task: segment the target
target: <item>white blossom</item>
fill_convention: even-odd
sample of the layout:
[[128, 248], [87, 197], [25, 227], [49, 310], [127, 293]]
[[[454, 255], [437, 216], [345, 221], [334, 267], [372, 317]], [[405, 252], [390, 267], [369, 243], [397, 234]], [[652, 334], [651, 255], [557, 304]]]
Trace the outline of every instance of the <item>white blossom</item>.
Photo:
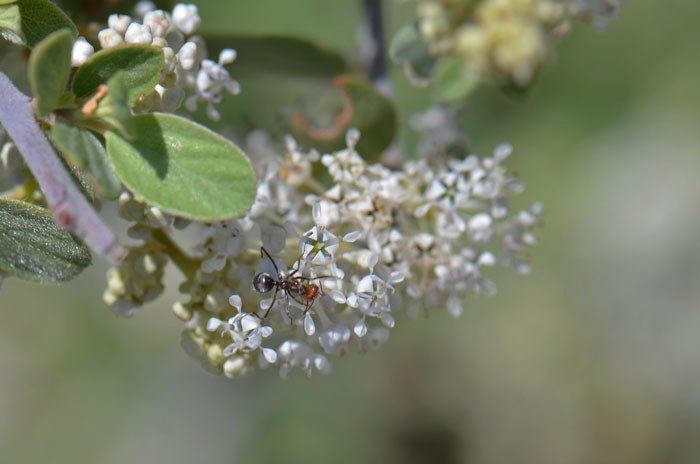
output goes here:
[[132, 21], [131, 17], [127, 15], [111, 14], [108, 18], [108, 27], [119, 34], [123, 36], [125, 34], [128, 27]]
[[169, 15], [162, 10], [154, 10], [146, 13], [143, 17], [143, 24], [149, 27], [153, 35], [157, 37], [165, 37], [171, 25]]
[[80, 66], [88, 60], [94, 53], [94, 48], [85, 38], [81, 36], [74, 42], [71, 55], [71, 66], [76, 67]]
[[[156, 9], [152, 2], [139, 2], [135, 8], [133, 16], [112, 14], [108, 19], [108, 27], [98, 32], [98, 40], [102, 49], [114, 47], [123, 43], [146, 44], [162, 49], [164, 60], [162, 76], [155, 89], [156, 93], [151, 94], [137, 102], [137, 112], [160, 111], [175, 112], [183, 105], [190, 111], [196, 111], [200, 103], [205, 103], [207, 116], [213, 120], [218, 120], [221, 116], [216, 106], [223, 101], [223, 94], [237, 95], [240, 91], [240, 84], [232, 78], [224, 66], [233, 62], [237, 55], [235, 50], [229, 48], [221, 50], [217, 62], [206, 58], [207, 54], [206, 45], [201, 37], [192, 35], [201, 21], [195, 4], [177, 4], [172, 12]], [[75, 43], [73, 62], [75, 66], [82, 64], [92, 53], [88, 43], [83, 39]]]
[[189, 41], [184, 44], [180, 49], [177, 54], [178, 59], [181, 65], [184, 70], [189, 71], [193, 69], [197, 63], [198, 53], [196, 43]]
[[98, 40], [102, 49], [105, 49], [117, 46], [123, 43], [124, 40], [121, 34], [115, 30], [110, 28], [101, 30], [98, 34]]
[[153, 39], [153, 35], [149, 26], [142, 24], [132, 22], [128, 27], [124, 35], [124, 39], [127, 43], [142, 44], [151, 44]]
[[197, 6], [193, 4], [180, 4], [175, 5], [172, 14], [172, 20], [174, 25], [185, 34], [192, 34], [199, 26], [201, 22], [201, 19], [198, 14]]
[[[394, 171], [380, 165], [368, 165], [356, 150], [358, 131], [348, 131], [348, 148], [331, 153], [302, 152], [294, 140], [287, 138], [284, 158], [272, 155], [265, 139], [254, 134], [249, 151], [263, 169], [253, 206], [245, 217], [207, 226], [200, 271], [182, 287], [191, 299], [177, 307], [178, 317], [188, 317], [188, 339], [203, 347], [197, 354], [207, 365], [233, 378], [273, 364], [271, 352], [261, 349], [263, 322], [270, 332], [270, 341], [278, 344], [274, 366], [284, 378], [295, 368], [310, 376], [313, 371], [329, 372], [331, 356], [340, 356], [354, 349], [375, 348], [388, 340], [390, 331], [397, 323], [396, 314], [413, 306], [428, 312], [443, 309], [455, 317], [462, 313], [466, 294], [493, 294], [496, 286], [483, 274], [494, 264], [512, 265], [519, 273], [529, 268], [525, 250], [536, 241], [532, 229], [537, 226], [541, 205], [535, 205], [529, 211], [511, 213], [508, 201], [514, 179], [501, 165], [512, 149], [506, 144], [496, 148], [492, 157], [443, 158], [439, 163], [430, 158], [406, 162], [402, 170]], [[325, 167], [331, 180], [326, 186], [319, 186], [310, 174]], [[251, 285], [263, 275], [267, 286]], [[226, 305], [226, 293], [236, 289]]]

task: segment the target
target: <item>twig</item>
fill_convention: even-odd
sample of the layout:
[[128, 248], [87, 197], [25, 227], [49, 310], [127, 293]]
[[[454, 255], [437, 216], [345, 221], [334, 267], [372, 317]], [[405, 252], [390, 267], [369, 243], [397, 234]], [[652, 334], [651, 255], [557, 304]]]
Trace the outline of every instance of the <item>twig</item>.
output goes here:
[[119, 243], [111, 230], [101, 219], [77, 187], [64, 167], [36, 121], [30, 98], [19, 91], [4, 73], [0, 72], [0, 122], [14, 142], [40, 186], [48, 204], [59, 223], [70, 229], [83, 240], [93, 251], [102, 255], [115, 262], [122, 261], [126, 251]]
[[367, 63], [368, 67], [367, 72], [369, 79], [376, 85], [385, 85], [383, 81], [387, 80], [386, 48], [384, 39], [383, 20], [381, 0], [363, 0], [363, 7], [365, 19], [364, 29], [364, 33], [365, 46], [367, 50]]

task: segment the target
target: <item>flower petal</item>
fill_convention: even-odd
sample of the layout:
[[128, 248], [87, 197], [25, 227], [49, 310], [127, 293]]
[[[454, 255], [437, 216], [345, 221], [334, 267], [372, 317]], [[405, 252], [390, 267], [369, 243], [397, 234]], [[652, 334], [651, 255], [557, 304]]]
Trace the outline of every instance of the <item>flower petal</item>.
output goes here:
[[304, 327], [305, 333], [309, 336], [313, 335], [315, 332], [315, 325], [312, 317], [311, 316], [310, 312], [307, 312], [304, 321]]
[[213, 317], [208, 320], [207, 325], [206, 327], [208, 331], [213, 332], [217, 330], [221, 325], [225, 325], [227, 323], [217, 318]]
[[234, 307], [240, 312], [241, 310], [242, 305], [242, 301], [240, 296], [236, 294], [229, 296], [229, 304]]
[[353, 329], [353, 332], [360, 338], [365, 336], [367, 332], [367, 326], [365, 321], [365, 317], [363, 316], [355, 325]]
[[344, 235], [342, 240], [345, 242], [351, 243], [356, 241], [357, 240], [362, 236], [361, 232], [356, 230], [348, 233]]
[[277, 354], [275, 350], [268, 348], [261, 348], [264, 357], [270, 364], [274, 364], [276, 362], [277, 358]]

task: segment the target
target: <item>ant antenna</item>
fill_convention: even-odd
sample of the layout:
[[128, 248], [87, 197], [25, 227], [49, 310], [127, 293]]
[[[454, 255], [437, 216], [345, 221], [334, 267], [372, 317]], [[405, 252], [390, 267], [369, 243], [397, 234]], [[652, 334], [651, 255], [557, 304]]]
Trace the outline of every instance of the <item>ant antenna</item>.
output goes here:
[[282, 277], [277, 266], [274, 260], [269, 253], [265, 248], [261, 246], [261, 258], [265, 257], [264, 256], [263, 253], [266, 255], [271, 262], [277, 274], [278, 278]]

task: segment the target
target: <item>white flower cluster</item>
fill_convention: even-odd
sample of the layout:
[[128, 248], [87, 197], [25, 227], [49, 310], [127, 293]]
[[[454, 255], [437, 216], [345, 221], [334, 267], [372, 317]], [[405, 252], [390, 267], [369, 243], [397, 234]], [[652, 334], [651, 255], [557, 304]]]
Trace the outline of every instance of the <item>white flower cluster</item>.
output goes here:
[[127, 231], [128, 236], [139, 241], [140, 245], [128, 246], [126, 258], [118, 266], [110, 268], [107, 273], [107, 287], [103, 294], [103, 300], [110, 309], [121, 317], [130, 317], [136, 308], [156, 299], [164, 290], [163, 276], [165, 267], [169, 261], [168, 255], [163, 251], [163, 245], [151, 239], [155, 231], [173, 226], [178, 229], [183, 228], [190, 222], [164, 213], [156, 206], [148, 206], [132, 197], [128, 192], [122, 192], [118, 202], [118, 210], [121, 217], [133, 223]]
[[[176, 4], [171, 13], [156, 8], [152, 2], [140, 2], [135, 7], [136, 19], [126, 15], [111, 14], [108, 19], [108, 27], [98, 32], [97, 38], [102, 49], [112, 48], [125, 43], [138, 44], [148, 44], [162, 49], [165, 60], [163, 76], [154, 93], [141, 100], [138, 110], [174, 112], [184, 103], [188, 111], [195, 111], [199, 103], [205, 102], [208, 117], [213, 120], [217, 120], [221, 117], [215, 107], [223, 98], [222, 94], [224, 90], [233, 95], [240, 93], [240, 87], [237, 81], [233, 80], [224, 67], [235, 60], [237, 54], [231, 49], [225, 49], [221, 51], [217, 62], [206, 58], [207, 54], [203, 39], [198, 36], [191, 36], [200, 24], [200, 19], [195, 4]], [[94, 48], [85, 38], [79, 37], [73, 46], [72, 59], [73, 66], [81, 66], [94, 52]], [[190, 91], [191, 95], [185, 99], [185, 89]]]
[[[190, 300], [174, 304], [174, 313], [187, 323], [182, 342], [187, 352], [213, 371], [234, 379], [273, 364], [283, 377], [296, 367], [309, 376], [314, 369], [326, 374], [330, 369], [329, 355], [340, 355], [351, 349], [365, 350], [385, 343], [399, 310], [411, 312], [446, 309], [454, 316], [461, 314], [463, 298], [469, 293], [492, 294], [496, 286], [481, 274], [484, 267], [500, 264], [514, 266], [519, 273], [528, 271], [525, 249], [536, 242], [531, 230], [537, 226], [540, 206], [511, 215], [507, 195], [521, 191], [522, 185], [500, 165], [511, 152], [510, 145], [499, 145], [491, 157], [480, 158], [475, 155], [433, 164], [428, 160], [407, 162], [402, 170], [391, 170], [379, 164], [368, 165], [355, 150], [360, 133], [353, 129], [347, 133], [347, 148], [328, 155], [301, 151], [294, 141], [288, 138], [286, 155], [282, 160], [269, 155], [270, 151], [249, 146], [249, 153], [263, 152], [255, 164], [267, 167], [260, 180], [254, 205], [244, 218], [208, 225], [199, 271], [179, 288]], [[329, 178], [330, 189], [322, 187], [316, 179]]]

